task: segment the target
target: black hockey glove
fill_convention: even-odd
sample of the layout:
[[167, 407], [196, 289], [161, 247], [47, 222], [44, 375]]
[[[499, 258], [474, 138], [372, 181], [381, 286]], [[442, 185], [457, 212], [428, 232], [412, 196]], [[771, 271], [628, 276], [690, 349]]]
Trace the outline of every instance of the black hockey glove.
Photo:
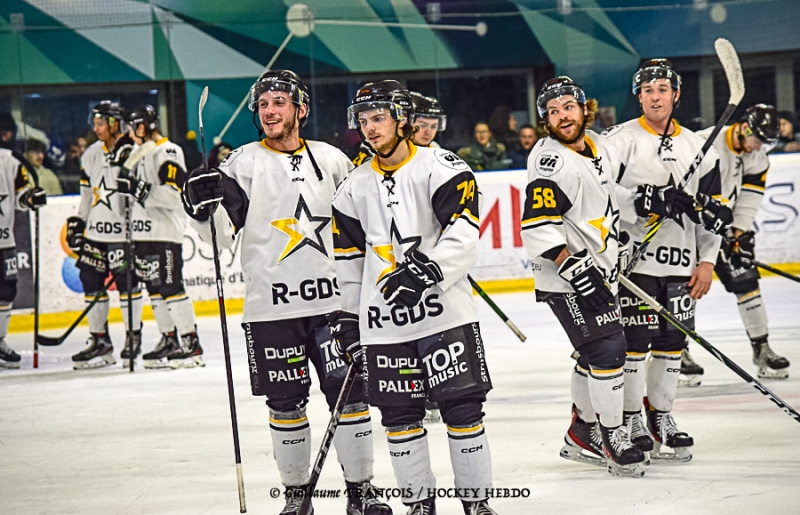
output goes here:
[[639, 186], [635, 195], [634, 205], [637, 215], [643, 217], [648, 217], [654, 214], [659, 216], [676, 220], [680, 219], [681, 214], [687, 214], [695, 223], [699, 223], [699, 218], [694, 208], [694, 200], [686, 193], [670, 185], [661, 187], [650, 184]]
[[41, 187], [34, 187], [24, 192], [20, 197], [20, 203], [29, 208], [34, 208], [46, 205], [46, 193]]
[[723, 238], [722, 249], [731, 264], [734, 268], [743, 268], [747, 269], [753, 266], [752, 260], [755, 259], [755, 233], [752, 231], [742, 232], [738, 238], [730, 234]]
[[85, 222], [82, 218], [75, 216], [67, 218], [67, 243], [71, 250], [79, 251], [83, 245], [84, 239], [84, 233], [86, 226]]
[[702, 223], [706, 230], [716, 235], [722, 234], [730, 225], [733, 221], [733, 217], [732, 210], [726, 206], [723, 206], [719, 201], [708, 195], [700, 193], [696, 197], [698, 205], [702, 208]]
[[359, 319], [358, 315], [348, 312], [337, 310], [326, 315], [328, 322], [331, 336], [335, 342], [336, 349], [337, 353], [345, 359], [348, 364], [354, 364], [358, 373], [363, 372], [363, 365], [364, 355], [360, 340]]
[[129, 174], [121, 175], [117, 178], [117, 189], [119, 193], [132, 196], [134, 200], [143, 204], [144, 201], [148, 196], [151, 190], [152, 185]]
[[419, 304], [425, 291], [444, 280], [442, 272], [438, 264], [431, 260], [424, 254], [416, 249], [406, 255], [406, 260], [391, 273], [387, 275], [381, 291], [387, 304], [391, 305], [395, 304], [406, 307], [411, 308]]
[[134, 148], [135, 143], [128, 135], [124, 135], [116, 142], [109, 158], [109, 163], [113, 166], [122, 166], [127, 160]]
[[223, 177], [219, 169], [213, 168], [209, 170], [201, 167], [194, 170], [189, 174], [183, 188], [182, 196], [185, 212], [194, 219], [202, 222], [207, 221], [223, 200], [224, 194]]
[[563, 261], [558, 270], [559, 275], [571, 284], [577, 294], [581, 298], [582, 302], [589, 310], [598, 311], [608, 308], [609, 305], [614, 303], [614, 298], [601, 272], [594, 264], [592, 257], [588, 255], [588, 249], [579, 252], [569, 256]]
[[618, 273], [622, 274], [626, 273], [629, 262], [631, 245], [630, 244], [630, 237], [628, 233], [624, 231], [620, 231], [618, 238]]

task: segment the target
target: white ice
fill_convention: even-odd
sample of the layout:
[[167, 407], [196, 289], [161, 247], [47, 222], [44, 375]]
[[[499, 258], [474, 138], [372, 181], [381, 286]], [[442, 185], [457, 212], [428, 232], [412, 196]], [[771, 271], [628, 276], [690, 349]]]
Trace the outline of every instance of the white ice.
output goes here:
[[[198, 321], [208, 367], [204, 369], [126, 372], [119, 364], [110, 369], [73, 372], [69, 356], [83, 348], [87, 330], [82, 326], [60, 347], [42, 349], [39, 370], [32, 370], [31, 334], [11, 334], [6, 341], [24, 355], [20, 371], [0, 371], [0, 514], [238, 514], [236, 478], [219, 318], [207, 317]], [[569, 380], [571, 347], [550, 311], [527, 294], [494, 295], [497, 302], [529, 337], [521, 343], [481, 301], [481, 321], [494, 388], [485, 407], [485, 423], [492, 452], [495, 487], [529, 489], [528, 498], [492, 500], [492, 505], [500, 515], [541, 513], [756, 514], [796, 512], [800, 495], [800, 425], [693, 342], [693, 355], [706, 369], [702, 387], [680, 390], [674, 413], [680, 428], [695, 437], [694, 460], [686, 465], [648, 467], [642, 479], [613, 478], [602, 469], [563, 460], [558, 455], [570, 418]], [[237, 315], [229, 317], [232, 358], [248, 513], [278, 514], [284, 501], [270, 497], [270, 491], [281, 486], [273, 459], [264, 400], [250, 395], [242, 332]], [[794, 364], [790, 379], [765, 383], [790, 405], [800, 408], [800, 285], [772, 276], [761, 283], [770, 322], [772, 347]], [[717, 281], [698, 309], [698, 332], [753, 375], [750, 348], [733, 299]], [[428, 427], [434, 472], [441, 489], [454, 486], [444, 426], [439, 422]], [[376, 486], [394, 487], [394, 479], [377, 409], [373, 411]], [[314, 387], [309, 410], [316, 452], [328, 416], [322, 395]], [[324, 489], [343, 489], [340, 469], [332, 450], [318, 486]], [[340, 498], [314, 501], [317, 515], [344, 514], [345, 500]], [[438, 501], [439, 515], [463, 514], [459, 501], [445, 498]], [[158, 337], [154, 322], [145, 323], [145, 352], [153, 347]], [[111, 327], [118, 354], [124, 337], [121, 323]], [[395, 514], [406, 513], [399, 500], [392, 499]]]

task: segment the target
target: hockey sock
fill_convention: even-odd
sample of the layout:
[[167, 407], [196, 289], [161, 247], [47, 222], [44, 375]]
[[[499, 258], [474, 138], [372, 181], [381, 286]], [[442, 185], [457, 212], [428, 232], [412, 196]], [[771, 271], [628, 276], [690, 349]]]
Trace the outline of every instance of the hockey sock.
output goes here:
[[153, 312], [158, 327], [159, 333], [163, 334], [175, 331], [175, 324], [170, 314], [169, 309], [164, 299], [158, 294], [151, 294], [150, 299]]
[[599, 416], [600, 422], [604, 427], [616, 427], [622, 424], [623, 418], [623, 406], [624, 394], [623, 390], [624, 378], [623, 368], [611, 369], [593, 369], [589, 372], [588, 383], [588, 389], [590, 394], [591, 402]]
[[298, 486], [306, 484], [309, 479], [309, 469], [311, 450], [311, 434], [305, 408], [288, 412], [278, 412], [270, 409], [270, 429], [273, 445], [273, 455], [276, 461], [283, 486]]
[[627, 352], [624, 368], [624, 412], [641, 412], [644, 397], [646, 394], [646, 371], [647, 369], [645, 365], [646, 353]]
[[757, 340], [766, 337], [768, 333], [768, 320], [766, 311], [761, 297], [760, 288], [751, 292], [744, 294], [737, 294], [737, 304], [740, 316], [745, 326], [748, 335], [751, 340]]
[[5, 304], [0, 304], [0, 339], [4, 338], [7, 334], [10, 321], [12, 307], [14, 303], [9, 303]]
[[681, 356], [681, 351], [656, 351], [651, 351], [652, 358], [648, 364], [647, 371], [647, 395], [650, 406], [657, 410], [671, 412], [675, 396], [680, 372]]
[[403, 494], [402, 501], [406, 504], [420, 501], [432, 497], [435, 493], [436, 481], [431, 469], [429, 449], [427, 439], [427, 432], [422, 426], [422, 421], [412, 425], [386, 428], [389, 449], [393, 468], [397, 483]]
[[571, 397], [577, 409], [579, 417], [584, 421], [591, 424], [597, 421], [596, 412], [591, 401], [588, 383], [588, 371], [576, 364], [571, 377]]
[[345, 480], [356, 483], [367, 481], [373, 479], [373, 465], [374, 461], [371, 419], [367, 405], [363, 403], [345, 404], [333, 439], [333, 443], [337, 453], [338, 461], [342, 466]]
[[129, 325], [128, 320], [128, 296], [127, 292], [120, 292], [120, 305], [123, 321], [126, 329], [132, 327], [134, 331], [139, 330], [142, 324], [142, 315], [143, 299], [141, 289], [137, 288], [132, 292], [133, 310], [133, 321], [132, 325]]
[[472, 492], [471, 496], [463, 499], [464, 501], [475, 502], [487, 499], [487, 492], [492, 488], [492, 471], [491, 456], [482, 421], [479, 421], [469, 426], [447, 426], [450, 455], [455, 478], [455, 488], [463, 492]]
[[[87, 314], [90, 333], [95, 334], [105, 333], [109, 310], [109, 299], [107, 294], [103, 294], [103, 295]], [[88, 305], [93, 301], [97, 293], [85, 293], [85, 303]]]
[[193, 305], [191, 300], [184, 291], [174, 296], [168, 297], [165, 299], [171, 315], [179, 334], [182, 336], [194, 332], [196, 323], [195, 315]]

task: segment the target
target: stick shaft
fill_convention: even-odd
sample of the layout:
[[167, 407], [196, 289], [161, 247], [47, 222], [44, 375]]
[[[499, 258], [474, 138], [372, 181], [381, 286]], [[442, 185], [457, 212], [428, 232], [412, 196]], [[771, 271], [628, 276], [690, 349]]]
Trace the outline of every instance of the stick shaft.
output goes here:
[[773, 273], [780, 276], [784, 277], [797, 282], [800, 282], [800, 277], [794, 275], [764, 263], [752, 259], [752, 263], [758, 267]]
[[493, 310], [522, 342], [526, 341], [527, 338], [519, 329], [504, 313], [493, 301], [481, 286], [469, 275], [467, 275], [468, 280], [477, 293], [482, 297]]

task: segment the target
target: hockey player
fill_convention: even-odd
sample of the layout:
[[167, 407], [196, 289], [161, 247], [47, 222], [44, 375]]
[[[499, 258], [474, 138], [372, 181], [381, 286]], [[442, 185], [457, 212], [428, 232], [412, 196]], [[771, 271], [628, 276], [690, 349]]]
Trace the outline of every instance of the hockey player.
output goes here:
[[[753, 229], [753, 222], [763, 197], [769, 160], [761, 145], [775, 143], [779, 134], [778, 114], [774, 107], [763, 104], [758, 104], [747, 109], [740, 122], [725, 128], [713, 144], [720, 158], [720, 167], [723, 197], [727, 199], [727, 206], [733, 210], [733, 222], [725, 237], [714, 269], [727, 291], [736, 295], [739, 312], [753, 349], [753, 362], [758, 368], [758, 377], [783, 379], [788, 377], [789, 360], [773, 352], [768, 343], [768, 319], [759, 288], [759, 272], [750, 260], [754, 258], [755, 236]], [[693, 372], [702, 376], [703, 369], [694, 363], [687, 351], [682, 362], [682, 374]], [[697, 134], [707, 139], [713, 129], [709, 128]]]
[[[635, 267], [629, 278], [666, 307], [689, 327], [694, 327], [694, 303], [708, 292], [721, 238], [718, 234], [730, 219], [730, 211], [718, 204], [721, 190], [717, 153], [711, 148], [683, 191], [677, 188], [703, 144], [702, 138], [681, 126], [672, 116], [680, 98], [680, 77], [667, 59], [655, 59], [644, 62], [633, 77], [633, 93], [638, 96], [643, 115], [604, 132], [619, 150], [623, 168], [618, 178], [617, 196], [623, 229], [629, 232], [632, 242], [641, 242], [648, 229], [645, 225], [653, 214], [666, 220], [648, 247], [649, 251]], [[632, 442], [645, 451], [653, 449], [655, 437], [655, 459], [690, 461], [693, 439], [685, 432], [679, 431], [671, 414], [679, 376], [681, 352], [686, 346], [686, 336], [657, 315], [627, 289], [621, 288], [619, 295], [628, 348], [625, 366], [625, 393], [624, 408]], [[641, 421], [642, 400], [647, 393], [647, 429]], [[668, 446], [673, 452], [660, 451], [661, 444]], [[704, 207], [701, 214], [696, 211], [695, 202]], [[650, 362], [644, 361], [649, 350], [651, 355]]]
[[[233, 150], [217, 170], [196, 169], [190, 174], [183, 192], [184, 207], [193, 219], [192, 224], [207, 242], [210, 238], [209, 216], [214, 213], [220, 246], [231, 247], [234, 232], [238, 234], [246, 283], [243, 323], [249, 358], [252, 395], [266, 396], [274, 454], [287, 496], [281, 515], [296, 515], [302, 502], [302, 493], [309, 478], [311, 439], [306, 410], [310, 389], [309, 361], [314, 365], [329, 407], [334, 407], [348, 367], [334, 348], [325, 315], [340, 308], [341, 300], [334, 269], [331, 216], [331, 204], [336, 188], [353, 168], [344, 153], [325, 143], [301, 139], [298, 133], [308, 118], [310, 105], [309, 89], [293, 71], [269, 71], [251, 86], [249, 107], [266, 137]], [[361, 379], [357, 377], [333, 440], [348, 488], [348, 515], [391, 515], [389, 506], [378, 501], [370, 481], [373, 476], [373, 449], [370, 412], [363, 399]]]
[[432, 97], [428, 97], [416, 92], [410, 92], [414, 110], [413, 123], [414, 131], [411, 139], [416, 146], [423, 147], [440, 148], [439, 144], [433, 140], [438, 133], [446, 129], [446, 114], [436, 98]]
[[609, 472], [615, 475], [642, 477], [645, 454], [630, 442], [627, 426], [623, 424], [623, 367], [627, 345], [624, 337], [616, 295], [618, 288], [619, 221], [620, 213], [615, 197], [616, 177], [620, 167], [616, 149], [602, 136], [586, 134], [586, 127], [592, 125], [597, 108], [596, 100], [587, 100], [581, 87], [568, 77], [560, 76], [546, 82], [536, 100], [539, 116], [550, 135], [533, 148], [528, 158], [528, 184], [526, 188], [526, 200], [521, 222], [523, 243], [533, 262], [537, 301], [546, 302], [558, 319], [580, 357], [572, 375], [573, 419], [561, 456], [583, 462], [582, 449], [586, 449], [596, 462], [599, 449], [594, 432], [599, 430]]
[[47, 204], [44, 189], [30, 186], [26, 168], [19, 159], [20, 155], [10, 149], [0, 148], [0, 255], [2, 259], [2, 266], [0, 270], [0, 369], [19, 369], [21, 358], [19, 354], [9, 347], [5, 341], [10, 320], [13, 303], [17, 290], [17, 261], [14, 232], [15, 211], [29, 209]]
[[[67, 244], [80, 255], [76, 266], [80, 269], [80, 278], [85, 294], [85, 302], [89, 304], [103, 288], [109, 272], [114, 274], [120, 297], [121, 309], [126, 328], [141, 326], [141, 290], [135, 275], [132, 296], [134, 304], [134, 319], [132, 325], [128, 324], [128, 300], [125, 268], [125, 231], [124, 200], [117, 190], [117, 179], [121, 166], [134, 146], [133, 141], [124, 134], [124, 111], [119, 103], [106, 100], [99, 103], [91, 110], [90, 121], [99, 140], [87, 148], [81, 158], [81, 199], [78, 215], [67, 219]], [[108, 297], [105, 293], [87, 315], [90, 333], [86, 349], [72, 356], [74, 369], [96, 368], [114, 364], [113, 348], [107, 325], [109, 306]], [[127, 344], [120, 355], [125, 367], [130, 356]], [[133, 338], [135, 342], [141, 337], [140, 330], [134, 330]]]
[[491, 386], [478, 324], [478, 309], [465, 273], [477, 258], [479, 231], [477, 186], [471, 169], [451, 151], [418, 147], [411, 141], [413, 108], [410, 95], [397, 81], [387, 80], [365, 85], [358, 90], [348, 110], [348, 122], [375, 154], [375, 158], [355, 169], [334, 198], [334, 238], [337, 274], [342, 294], [343, 310], [331, 316], [331, 330], [347, 359], [363, 369], [366, 400], [380, 409], [388, 440], [393, 469], [410, 515], [435, 515], [435, 479], [431, 469], [426, 430], [423, 426], [426, 397], [439, 405], [447, 430], [456, 488], [460, 492], [473, 491], [472, 497], [461, 497], [466, 515], [495, 514], [486, 501], [491, 483], [491, 458], [483, 424], [482, 405]]
[[[172, 368], [204, 366], [203, 351], [197, 335], [193, 305], [182, 284], [182, 244], [186, 218], [182, 205], [180, 192], [186, 178], [185, 163], [182, 149], [160, 133], [155, 107], [143, 104], [128, 114], [128, 126], [130, 137], [140, 146], [146, 141], [155, 142], [156, 148], [141, 159], [135, 169], [117, 179], [118, 191], [133, 198], [133, 237], [135, 241], [136, 272], [146, 285], [161, 338], [154, 350], [145, 354], [143, 358], [145, 368]], [[136, 342], [136, 356], [141, 352], [141, 337]]]

